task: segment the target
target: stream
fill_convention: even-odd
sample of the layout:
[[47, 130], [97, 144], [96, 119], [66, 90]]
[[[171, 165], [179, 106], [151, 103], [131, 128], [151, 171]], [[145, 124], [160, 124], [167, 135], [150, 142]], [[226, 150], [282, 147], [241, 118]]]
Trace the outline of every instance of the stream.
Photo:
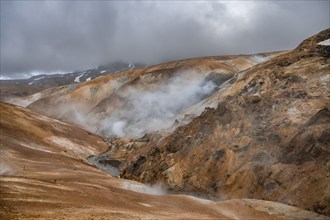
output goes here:
[[[105, 152], [97, 156], [92, 155], [87, 158], [88, 161], [96, 166], [100, 169], [116, 177], [120, 177], [120, 172], [118, 167], [119, 167], [122, 162], [123, 164], [123, 160], [113, 159], [109, 158], [108, 153], [108, 151]], [[221, 199], [208, 195], [205, 193], [198, 192], [182, 191], [177, 191], [170, 189], [162, 189], [165, 190], [167, 195], [186, 195], [194, 197], [201, 199], [212, 201], [221, 201]], [[155, 191], [155, 187], [151, 186], [145, 185], [146, 188], [150, 188], [152, 190], [150, 191]]]
[[88, 157], [87, 160], [91, 163], [98, 167], [100, 169], [116, 177], [120, 177], [120, 172], [118, 168], [119, 166], [123, 161], [115, 159], [112, 159], [108, 157], [108, 151], [106, 151], [98, 156], [94, 156], [94, 155]]

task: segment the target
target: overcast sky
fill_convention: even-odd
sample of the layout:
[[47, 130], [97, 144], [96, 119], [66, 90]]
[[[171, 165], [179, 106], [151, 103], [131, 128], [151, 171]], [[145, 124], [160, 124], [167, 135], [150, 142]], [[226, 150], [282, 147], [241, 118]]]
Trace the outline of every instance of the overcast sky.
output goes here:
[[251, 53], [290, 49], [294, 48], [304, 39], [324, 29], [329, 28], [329, 0], [319, 1], [191, 1], [143, 1], [139, 2], [135, 1], [1, 1], [1, 78], [25, 78], [32, 74], [43, 73], [67, 72], [92, 68], [114, 61], [143, 62], [148, 64], [162, 62], [168, 60], [200, 56]]

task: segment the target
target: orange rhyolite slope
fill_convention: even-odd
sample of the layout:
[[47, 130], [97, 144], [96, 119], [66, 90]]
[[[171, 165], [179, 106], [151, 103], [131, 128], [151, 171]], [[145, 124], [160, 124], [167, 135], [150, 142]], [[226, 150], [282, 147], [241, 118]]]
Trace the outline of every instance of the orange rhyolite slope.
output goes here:
[[77, 127], [35, 113], [23, 108], [7, 104], [1, 103], [1, 142], [0, 213], [1, 219], [137, 219], [245, 219], [249, 218], [258, 219], [270, 218], [275, 219], [287, 219], [304, 216], [317, 219], [321, 216], [296, 208], [276, 203], [265, 202], [256, 200], [231, 200], [223, 202], [215, 202], [182, 195], [167, 195], [159, 191], [147, 189], [151, 188], [139, 183], [113, 177], [88, 164], [85, 159], [87, 155], [96, 154], [105, 150], [106, 146], [100, 138]]

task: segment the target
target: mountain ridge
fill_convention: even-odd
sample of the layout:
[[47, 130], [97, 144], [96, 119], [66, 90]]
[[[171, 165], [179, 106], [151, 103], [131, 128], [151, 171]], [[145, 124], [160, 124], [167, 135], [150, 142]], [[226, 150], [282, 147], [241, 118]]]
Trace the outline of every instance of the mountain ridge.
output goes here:
[[[31, 95], [37, 92], [54, 87], [69, 85], [71, 84], [85, 82], [107, 74], [115, 73], [115, 72], [137, 68], [145, 66], [144, 64], [119, 62], [115, 62], [105, 65], [101, 65], [96, 68], [83, 71], [76, 71], [69, 73], [59, 74], [46, 74], [34, 75], [27, 79], [18, 79], [0, 80], [1, 86], [1, 100], [3, 100], [14, 97], [19, 97], [24, 96]], [[14, 86], [19, 86], [22, 91], [24, 92], [18, 93], [17, 92], [18, 89]], [[14, 87], [14, 92], [10, 92], [12, 91], [11, 87]]]

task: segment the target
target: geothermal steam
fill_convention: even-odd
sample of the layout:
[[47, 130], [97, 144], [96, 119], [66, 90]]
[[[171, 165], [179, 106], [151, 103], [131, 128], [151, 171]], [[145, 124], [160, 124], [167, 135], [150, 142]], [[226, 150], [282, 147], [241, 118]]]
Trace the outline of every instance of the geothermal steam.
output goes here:
[[57, 106], [61, 115], [65, 115], [73, 122], [82, 126], [86, 129], [106, 137], [116, 136], [121, 137], [127, 136], [132, 137], [140, 137], [147, 133], [151, 133], [157, 131], [173, 127], [177, 116], [186, 108], [196, 103], [211, 94], [215, 89], [217, 85], [210, 80], [206, 80], [205, 77], [193, 72], [180, 72], [169, 78], [165, 79], [159, 79], [152, 75], [135, 85], [128, 87], [121, 83], [115, 81], [112, 83], [116, 85], [116, 96], [120, 97], [120, 103], [112, 106], [110, 112], [102, 112], [101, 114], [92, 111], [87, 114], [80, 111], [81, 107], [81, 103], [75, 104], [74, 103]]
[[102, 120], [99, 131], [102, 135], [107, 136], [115, 135], [116, 136], [129, 136], [138, 137], [145, 134], [168, 128], [172, 126], [178, 114], [183, 109], [199, 101], [209, 95], [215, 89], [216, 85], [211, 81], [205, 81], [205, 77], [202, 77], [190, 72], [180, 74], [167, 80], [159, 82], [150, 89], [144, 90], [133, 88], [128, 88], [124, 94], [118, 94], [125, 102], [124, 107], [116, 110]]

